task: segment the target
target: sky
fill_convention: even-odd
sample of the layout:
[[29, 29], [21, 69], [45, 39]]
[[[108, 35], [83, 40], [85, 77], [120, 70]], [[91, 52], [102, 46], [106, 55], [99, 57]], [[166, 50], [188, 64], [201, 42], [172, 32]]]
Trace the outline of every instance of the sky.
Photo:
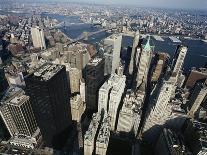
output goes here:
[[121, 4], [134, 5], [146, 7], [151, 7], [168, 8], [177, 8], [192, 9], [190, 8], [197, 9], [203, 9], [207, 10], [207, 0], [46, 0], [49, 1], [65, 1], [72, 2], [70, 1], [77, 2], [95, 3], [100, 4], [98, 3], [107, 4]]

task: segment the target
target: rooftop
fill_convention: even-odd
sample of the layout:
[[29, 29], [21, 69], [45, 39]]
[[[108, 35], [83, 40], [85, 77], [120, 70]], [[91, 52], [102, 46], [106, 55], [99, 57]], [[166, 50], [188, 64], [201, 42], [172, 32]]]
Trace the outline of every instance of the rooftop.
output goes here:
[[48, 81], [50, 79], [62, 69], [63, 67], [62, 65], [52, 64], [46, 63], [34, 72], [34, 76], [41, 79], [41, 81]]
[[88, 64], [94, 66], [96, 66], [104, 59], [100, 58], [96, 57], [96, 58], [90, 60]]
[[100, 129], [99, 132], [97, 139], [97, 142], [101, 143], [108, 144], [110, 136], [110, 117], [108, 116], [104, 118]]
[[19, 96], [15, 96], [9, 103], [11, 105], [18, 106], [22, 105], [25, 101], [29, 100], [29, 97], [25, 95], [17, 95]]
[[22, 93], [23, 95], [24, 92], [21, 88], [13, 86], [11, 86], [6, 92], [1, 101], [2, 102], [8, 102], [14, 98], [16, 96], [18, 96], [16, 95]]
[[96, 134], [99, 124], [101, 117], [102, 116], [98, 113], [94, 113], [96, 114], [93, 114], [91, 122], [88, 129], [85, 134], [84, 137], [84, 141], [91, 142], [94, 140]]
[[202, 148], [203, 148], [207, 149], [207, 124], [196, 121], [195, 122], [194, 120], [193, 125], [196, 129], [198, 132], [200, 137], [199, 141], [200, 140]]

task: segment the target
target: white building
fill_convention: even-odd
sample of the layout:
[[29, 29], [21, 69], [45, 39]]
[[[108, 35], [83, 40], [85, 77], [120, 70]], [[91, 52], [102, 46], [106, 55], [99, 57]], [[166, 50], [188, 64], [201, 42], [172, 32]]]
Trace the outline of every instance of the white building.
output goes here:
[[170, 81], [165, 81], [161, 88], [160, 93], [158, 97], [155, 105], [152, 109], [145, 123], [144, 128], [144, 132], [146, 131], [155, 125], [162, 125], [170, 118], [171, 114], [171, 103], [169, 103], [173, 93], [175, 91], [175, 87], [174, 82]]
[[32, 27], [31, 30], [32, 39], [33, 43], [33, 46], [36, 48], [46, 49], [46, 47], [44, 35], [43, 29], [39, 28], [41, 27], [35, 26], [37, 27]]
[[80, 70], [76, 68], [71, 68], [70, 66], [69, 73], [69, 77], [70, 85], [71, 93], [75, 93], [80, 92], [80, 81], [82, 74], [81, 75], [81, 70]]
[[76, 96], [70, 98], [71, 112], [72, 116], [72, 120], [79, 122], [81, 121], [81, 117], [85, 110], [85, 106], [80, 96], [80, 95], [77, 94]]
[[98, 113], [95, 114], [95, 112], [92, 117], [91, 123], [90, 123], [89, 127], [84, 136], [84, 155], [92, 155], [96, 141], [95, 137], [96, 135], [97, 129], [98, 131], [99, 124], [101, 120], [101, 115]]
[[85, 97], [85, 90], [86, 92], [85, 87], [85, 83], [84, 79], [80, 79], [80, 94], [81, 98], [84, 103], [86, 102]]
[[96, 142], [96, 154], [99, 155], [106, 155], [107, 150], [109, 142], [110, 134], [110, 117], [106, 115], [104, 116], [107, 116], [103, 119], [101, 127], [99, 131], [98, 136]]
[[125, 88], [126, 77], [124, 76], [119, 77], [118, 75], [113, 75], [112, 77], [111, 75], [110, 81], [113, 82], [113, 86], [110, 93], [109, 106], [108, 104], [109, 110], [108, 108], [108, 113], [111, 118], [111, 130], [115, 130], [115, 128], [117, 116], [118, 107], [119, 107]]
[[178, 46], [178, 47], [174, 56], [172, 64], [172, 68], [173, 72], [172, 73], [172, 77], [175, 77], [176, 79], [176, 83], [181, 73], [184, 62], [184, 60], [186, 56], [188, 48], [184, 46]]
[[121, 110], [119, 115], [118, 122], [117, 131], [122, 132], [128, 132], [126, 133], [132, 132], [136, 135], [135, 136], [137, 135], [139, 125], [141, 118], [141, 110], [145, 96], [145, 93], [141, 92], [137, 95], [130, 91], [128, 91], [124, 99], [124, 102]]
[[105, 72], [104, 70], [105, 75], [111, 74], [115, 73], [119, 66], [120, 60], [120, 56], [122, 40], [122, 35], [112, 34], [114, 35], [109, 36], [108, 38], [104, 39], [104, 48], [103, 46], [104, 50], [105, 64]]

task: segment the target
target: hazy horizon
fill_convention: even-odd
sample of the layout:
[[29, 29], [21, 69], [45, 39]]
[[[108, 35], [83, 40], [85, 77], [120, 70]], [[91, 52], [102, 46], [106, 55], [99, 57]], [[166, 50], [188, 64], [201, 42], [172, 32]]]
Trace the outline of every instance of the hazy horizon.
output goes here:
[[147, 7], [152, 7], [169, 8], [173, 8], [194, 9], [198, 9], [207, 10], [207, 0], [126, 0], [128, 1], [124, 0], [78, 0], [80, 1], [72, 0], [24, 0], [33, 2], [37, 1], [38, 2], [58, 2], [75, 2], [77, 3], [82, 2], [87, 3], [104, 4], [112, 5], [116, 4], [121, 5], [127, 4], [125, 5], [133, 5]]

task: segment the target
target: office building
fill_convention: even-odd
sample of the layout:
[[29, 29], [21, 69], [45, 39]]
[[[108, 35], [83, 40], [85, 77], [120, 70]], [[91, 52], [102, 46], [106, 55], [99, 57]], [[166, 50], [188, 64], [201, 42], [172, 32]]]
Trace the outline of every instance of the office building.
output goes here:
[[29, 96], [26, 96], [24, 91], [21, 89], [17, 87], [11, 87], [7, 92], [2, 100], [0, 108], [0, 113], [3, 120], [9, 132], [11, 137], [10, 142], [12, 141], [14, 142], [15, 140], [15, 145], [19, 145], [20, 144], [18, 140], [14, 137], [21, 137], [21, 140], [24, 141], [28, 139], [29, 136], [33, 141], [36, 145], [41, 138], [41, 134], [37, 125], [36, 121], [31, 105], [29, 98]]
[[76, 68], [82, 71], [85, 68], [92, 56], [91, 57], [90, 53], [88, 49], [88, 45], [86, 44], [81, 43], [77, 42], [77, 43], [72, 44], [68, 47], [67, 51], [64, 51], [64, 55], [65, 55], [67, 59], [66, 59], [69, 64], [70, 62], [70, 66], [73, 68]]
[[4, 70], [2, 69], [0, 69], [0, 100], [2, 96], [5, 91], [7, 90], [8, 86], [9, 86], [5, 76]]
[[103, 44], [104, 51], [105, 65], [104, 70], [105, 68], [104, 74], [106, 75], [116, 73], [119, 66], [120, 60], [120, 56], [122, 40], [122, 36], [120, 35], [114, 34], [108, 37], [109, 38], [104, 39], [104, 46]]
[[134, 72], [135, 67], [136, 63], [136, 57], [137, 51], [136, 53], [139, 42], [139, 40], [140, 36], [139, 31], [137, 31], [134, 36], [134, 39], [132, 49], [130, 62], [129, 67], [129, 73], [131, 76]]
[[40, 29], [42, 28], [35, 26], [37, 27], [32, 27], [31, 30], [32, 42], [33, 40], [33, 45], [35, 48], [46, 49], [45, 38], [44, 37], [44, 33], [43, 29]]
[[178, 155], [185, 154], [192, 155], [192, 154], [188, 149], [184, 142], [182, 137], [180, 137], [182, 136], [175, 133], [175, 132], [169, 129], [164, 128], [161, 133], [156, 143], [155, 148], [155, 152], [153, 152], [157, 155]]
[[37, 121], [38, 126], [39, 126], [45, 142], [46, 146], [59, 147], [67, 137], [64, 133], [69, 133], [68, 128], [71, 124], [71, 108], [69, 103], [70, 101], [70, 96], [69, 85], [67, 79], [66, 70], [65, 66], [45, 63], [38, 69], [25, 77], [26, 87], [27, 92], [29, 95], [32, 103], [32, 107]]
[[207, 153], [207, 127], [206, 123], [202, 123], [197, 121], [189, 121], [187, 124], [185, 129], [184, 130], [184, 138], [186, 143], [191, 151], [193, 155], [206, 155]]
[[172, 69], [172, 73], [171, 77], [176, 78], [176, 81], [174, 82], [177, 82], [179, 76], [180, 76], [184, 62], [184, 60], [186, 56], [188, 48], [184, 46], [178, 46], [174, 55], [171, 68]]
[[[105, 111], [103, 112], [108, 113], [109, 110], [110, 98], [111, 100], [110, 95], [111, 93], [113, 88], [117, 86], [117, 88], [119, 84], [121, 88], [121, 85], [123, 85], [123, 90], [119, 90], [122, 91], [124, 90], [125, 86], [125, 82], [126, 78], [124, 75], [120, 76], [116, 74], [112, 74], [108, 80], [103, 84], [99, 90], [98, 107], [98, 112], [101, 113], [101, 111]], [[120, 95], [122, 96], [123, 91], [122, 93]], [[121, 96], [117, 97], [120, 98], [120, 97]]]
[[194, 118], [194, 115], [197, 111], [202, 103], [203, 101], [204, 103], [205, 98], [207, 95], [207, 83], [203, 82], [197, 82], [194, 87], [190, 95], [187, 103], [188, 111], [188, 115], [190, 118]]
[[72, 97], [71, 96], [70, 102], [71, 106], [71, 110], [72, 120], [79, 122], [81, 121], [81, 117], [85, 110], [85, 105], [82, 100], [80, 95], [78, 94], [76, 95]]
[[125, 84], [126, 80], [126, 78], [123, 74], [123, 76], [119, 76], [115, 74], [110, 77], [110, 80], [113, 84], [113, 86], [110, 92], [110, 97], [109, 102], [107, 108], [108, 106], [108, 114], [111, 118], [110, 124], [111, 126], [111, 130], [115, 130], [116, 128], [116, 124], [118, 108], [122, 99], [123, 94], [125, 89], [126, 83]]
[[96, 142], [96, 154], [99, 155], [106, 155], [107, 150], [109, 142], [110, 136], [110, 118], [106, 113], [105, 118], [104, 117], [99, 131], [98, 134]]
[[81, 92], [80, 91], [80, 80], [82, 76], [81, 72], [82, 71], [76, 68], [71, 68], [70, 66], [69, 72], [70, 86], [71, 92], [72, 94], [77, 93]]
[[96, 57], [96, 58], [90, 60], [86, 67], [85, 77], [86, 93], [86, 109], [93, 112], [98, 110], [98, 93], [99, 89], [104, 82], [104, 59]]
[[171, 104], [169, 104], [169, 102], [172, 96], [173, 91], [175, 91], [174, 81], [170, 81], [170, 80], [168, 81], [164, 81], [163, 85], [162, 86], [155, 104], [146, 120], [144, 127], [144, 132], [146, 131], [155, 125], [163, 125], [169, 118], [171, 114]]
[[197, 81], [207, 79], [207, 69], [205, 68], [201, 68], [197, 69], [193, 68], [192, 69], [189, 74], [186, 81], [185, 86], [185, 87], [190, 89], [193, 88]]
[[159, 82], [158, 81], [163, 74], [163, 70], [164, 72], [167, 66], [167, 63], [169, 59], [169, 55], [165, 53], [159, 53], [157, 54], [156, 54], [158, 61], [157, 59], [157, 63], [152, 75], [152, 79], [151, 77], [152, 82], [157, 83], [155, 82]]
[[84, 103], [86, 102], [86, 98], [85, 100], [86, 96], [85, 98], [86, 94], [85, 96], [86, 91], [85, 93], [86, 90], [85, 85], [85, 81], [82, 77], [80, 80], [80, 94], [81, 98]]
[[147, 84], [147, 80], [148, 74], [150, 67], [152, 56], [153, 49], [152, 48], [150, 44], [150, 35], [149, 37], [146, 44], [144, 46], [141, 50], [141, 52], [138, 57], [137, 59], [139, 60], [138, 64], [137, 65], [138, 71], [137, 69], [136, 85], [137, 88], [143, 83]]
[[[117, 131], [121, 132], [125, 132], [127, 133], [131, 132], [135, 134], [136, 136], [138, 128], [141, 118], [141, 108], [143, 103], [143, 99], [136, 97], [134, 93], [130, 91], [128, 91], [124, 99], [123, 104], [123, 105], [119, 114], [118, 120]], [[135, 132], [134, 127], [137, 128]]]
[[97, 131], [100, 125], [101, 119], [101, 115], [98, 113], [94, 113], [92, 117], [91, 123], [90, 123], [89, 127], [84, 136], [84, 155], [92, 155], [93, 153], [95, 148]]

